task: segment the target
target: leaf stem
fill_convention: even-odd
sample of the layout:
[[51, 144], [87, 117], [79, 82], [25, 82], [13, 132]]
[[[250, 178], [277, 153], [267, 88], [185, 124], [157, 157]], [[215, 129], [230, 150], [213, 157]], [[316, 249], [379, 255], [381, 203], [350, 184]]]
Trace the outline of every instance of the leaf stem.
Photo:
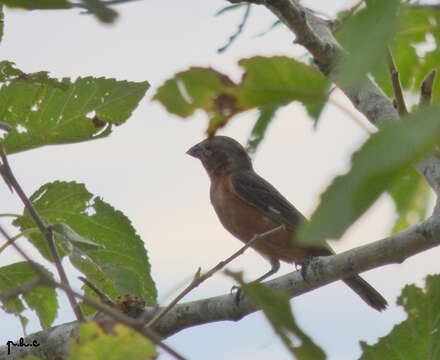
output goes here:
[[237, 251], [230, 256], [226, 259], [220, 262], [204, 274], [201, 274], [201, 268], [198, 268], [190, 284], [177, 296], [165, 307], [160, 311], [150, 320], [148, 322], [146, 326], [152, 328], [185, 296], [190, 292], [225, 266], [242, 254], [257, 241], [270, 235], [285, 228], [284, 225], [280, 225], [266, 232], [259, 234], [255, 234], [253, 238]]

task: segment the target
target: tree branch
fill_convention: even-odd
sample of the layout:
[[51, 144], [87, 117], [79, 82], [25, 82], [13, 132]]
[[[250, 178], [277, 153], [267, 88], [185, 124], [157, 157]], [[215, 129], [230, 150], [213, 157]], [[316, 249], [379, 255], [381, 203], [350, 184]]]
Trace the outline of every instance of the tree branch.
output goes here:
[[255, 234], [252, 239], [243, 246], [237, 251], [225, 260], [220, 262], [204, 274], [200, 275], [201, 268], [199, 268], [190, 284], [167, 306], [157, 313], [152, 319], [148, 321], [147, 326], [153, 327], [185, 296], [190, 292], [197, 287], [203, 282], [209, 278], [246, 251], [250, 247], [255, 243], [260, 240], [270, 235], [283, 229], [285, 229], [285, 225], [280, 225], [270, 230], [260, 234]]
[[[346, 277], [388, 264], [401, 263], [406, 259], [421, 252], [440, 245], [440, 220], [434, 216], [425, 221], [384, 239], [332, 256], [316, 258], [308, 267], [305, 281], [300, 271], [296, 271], [264, 283], [269, 289], [285, 291], [291, 298], [313, 290], [327, 284]], [[180, 304], [178, 304], [164, 316], [154, 329], [160, 335], [165, 338], [174, 334], [184, 329], [199, 325], [219, 321], [238, 321], [245, 316], [258, 310], [244, 296], [237, 305], [234, 293]], [[44, 338], [39, 351], [47, 351], [57, 349], [60, 345], [59, 339], [63, 336], [65, 343], [70, 338], [73, 324], [69, 323], [58, 327], [56, 331], [58, 337], [52, 336], [54, 329], [48, 329], [29, 336], [30, 340], [37, 338]], [[147, 307], [141, 318], [152, 318], [157, 313], [157, 309], [153, 307]], [[3, 345], [0, 349], [0, 359], [7, 349]]]
[[28, 281], [22, 285], [15, 288], [7, 292], [0, 293], [0, 300], [1, 302], [5, 302], [11, 298], [16, 297], [19, 295], [23, 295], [33, 290], [37, 287], [44, 284], [44, 282], [41, 278], [37, 277], [39, 278], [35, 278]]
[[[70, 284], [56, 248], [51, 227], [45, 225], [43, 221], [29, 199], [24, 192], [14, 175], [10, 166], [2, 145], [0, 143], [0, 157], [2, 161], [3, 171], [3, 176], [7, 178], [7, 183], [13, 188], [23, 203], [25, 207], [47, 241], [48, 245], [50, 251], [60, 279], [63, 284], [70, 288]], [[67, 292], [66, 294], [70, 304], [76, 316], [79, 321], [85, 321], [85, 317], [76, 301], [75, 297], [71, 293]]]
[[[174, 358], [180, 360], [185, 360], [185, 358], [163, 342], [156, 332], [145, 326], [142, 322], [137, 319], [132, 318], [113, 308], [101, 302], [96, 299], [85, 296], [76, 292], [68, 285], [62, 282], [58, 282], [53, 279], [41, 268], [15, 243], [11, 241], [11, 244], [16, 250], [32, 267], [39, 276], [39, 280], [41, 284], [45, 284], [52, 287], [61, 289], [70, 296], [79, 298], [86, 304], [93, 307], [100, 312], [106, 315], [113, 320], [121, 323], [133, 329], [160, 347]], [[9, 353], [9, 348], [6, 346], [0, 347], [0, 359], [8, 358], [17, 359], [24, 357], [30, 354], [36, 355], [40, 354], [45, 358], [59, 358], [59, 348], [46, 348], [43, 343], [41, 347], [34, 347], [30, 348], [22, 347], [14, 347], [14, 352]], [[10, 237], [4, 229], [0, 225], [0, 232], [10, 243]], [[68, 337], [63, 340], [67, 343], [74, 333], [69, 331]], [[68, 346], [64, 346], [62, 351], [67, 351], [64, 357], [68, 356]], [[31, 334], [27, 339], [32, 339], [27, 343], [32, 343], [34, 339]], [[39, 338], [41, 332], [34, 335]], [[51, 328], [42, 332], [48, 331], [51, 332]], [[49, 357], [49, 353], [54, 354]], [[58, 343], [58, 338], [55, 339]]]
[[[399, 115], [392, 102], [379, 87], [374, 84], [367, 76], [355, 86], [348, 86], [339, 81], [339, 74], [344, 71], [341, 64], [346, 63], [349, 56], [334, 37], [329, 27], [328, 21], [322, 20], [300, 4], [298, 0], [261, 0], [263, 4], [281, 20], [296, 36], [295, 42], [303, 46], [311, 53], [318, 68], [343, 91], [353, 104], [372, 124], [376, 125], [388, 121], [399, 120]], [[420, 174], [424, 176], [438, 196], [440, 192], [440, 160], [433, 155], [422, 160], [416, 167]], [[440, 205], [438, 209], [440, 214]]]

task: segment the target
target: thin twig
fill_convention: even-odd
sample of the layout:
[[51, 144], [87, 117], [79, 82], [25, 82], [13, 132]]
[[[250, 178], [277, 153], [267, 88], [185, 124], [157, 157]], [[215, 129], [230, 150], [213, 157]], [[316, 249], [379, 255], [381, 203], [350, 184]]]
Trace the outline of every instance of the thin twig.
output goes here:
[[[95, 299], [83, 295], [76, 292], [69, 286], [64, 283], [55, 281], [36, 264], [16, 243], [12, 242], [11, 244], [15, 249], [29, 264], [39, 276], [41, 283], [56, 288], [62, 289], [66, 294], [81, 299], [84, 303], [109, 316], [115, 320], [135, 330], [147, 338], [167, 352], [175, 358], [179, 360], [186, 360], [185, 358], [167, 345], [163, 343], [159, 335], [149, 328], [144, 326], [143, 322], [129, 317], [109, 306]], [[0, 225], [0, 233], [10, 242], [11, 238], [4, 229]]]
[[255, 234], [253, 238], [237, 251], [226, 259], [220, 262], [208, 271], [201, 275], [201, 268], [198, 269], [193, 279], [189, 285], [172, 301], [158, 313], [150, 320], [148, 321], [147, 326], [152, 328], [186, 295], [225, 266], [242, 254], [257, 241], [285, 228], [283, 224], [266, 232], [259, 234]]
[[327, 101], [332, 104], [338, 108], [353, 119], [355, 123], [357, 123], [361, 128], [367, 132], [367, 133], [372, 134], [375, 132], [369, 128], [365, 122], [346, 106], [332, 98], [329, 97]]
[[[3, 148], [0, 143], [0, 155], [3, 165], [3, 174], [8, 180], [8, 181], [15, 191], [23, 203], [45, 238], [46, 238], [53, 260], [62, 283], [70, 288], [70, 284], [62, 264], [54, 242], [52, 230], [51, 230], [50, 226], [46, 226], [29, 199], [24, 192], [14, 175], [10, 166], [6, 155]], [[66, 293], [71, 306], [79, 322], [85, 321], [85, 318], [75, 298], [71, 293]]]
[[39, 277], [38, 277], [28, 281], [22, 285], [15, 288], [10, 291], [6, 292], [0, 293], [0, 301], [5, 302], [11, 298], [15, 297], [21, 294], [25, 294], [31, 291], [37, 287], [43, 285], [44, 281]]
[[390, 72], [392, 84], [394, 92], [397, 110], [400, 116], [404, 116], [408, 113], [407, 109], [403, 95], [402, 87], [400, 81], [399, 74], [397, 69], [390, 49], [388, 49], [387, 54], [388, 67]]
[[430, 105], [432, 96], [432, 92], [434, 83], [436, 76], [437, 70], [433, 69], [424, 79], [421, 86], [419, 105], [419, 106]]
[[2, 213], [1, 215], [0, 213], [0, 217], [13, 217], [17, 218], [23, 216], [19, 214], [9, 213]]
[[77, 278], [80, 280], [91, 289], [92, 289], [103, 303], [108, 305], [109, 306], [114, 307], [115, 305], [114, 301], [106, 294], [104, 293], [99, 289], [90, 281], [84, 277], [80, 276]]
[[227, 50], [229, 47], [236, 39], [242, 32], [248, 20], [250, 13], [251, 8], [251, 4], [247, 4], [246, 9], [241, 22], [238, 27], [235, 33], [232, 35], [230, 37], [225, 45], [217, 50], [218, 53], [221, 53]]
[[12, 242], [16, 240], [22, 236], [26, 236], [34, 232], [38, 232], [39, 231], [36, 227], [27, 229], [20, 233], [12, 237], [11, 238], [11, 242], [7, 241], [2, 245], [0, 247], [0, 253], [4, 251], [11, 243]]

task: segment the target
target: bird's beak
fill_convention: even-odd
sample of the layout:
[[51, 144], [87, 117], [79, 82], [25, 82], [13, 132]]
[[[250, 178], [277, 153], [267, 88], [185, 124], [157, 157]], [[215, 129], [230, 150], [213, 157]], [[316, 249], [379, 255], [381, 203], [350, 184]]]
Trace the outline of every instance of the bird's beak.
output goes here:
[[199, 145], [201, 144], [197, 144], [195, 145], [189, 149], [186, 153], [187, 154], [191, 156], [196, 158], [200, 158], [203, 152], [202, 146]]

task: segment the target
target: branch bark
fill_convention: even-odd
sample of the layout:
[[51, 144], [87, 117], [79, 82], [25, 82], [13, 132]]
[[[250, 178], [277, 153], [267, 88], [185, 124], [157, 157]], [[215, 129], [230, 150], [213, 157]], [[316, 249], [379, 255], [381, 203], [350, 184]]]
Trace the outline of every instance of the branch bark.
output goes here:
[[[440, 245], [440, 207], [438, 202], [433, 216], [427, 220], [390, 237], [333, 256], [318, 258], [307, 269], [307, 282], [304, 281], [300, 272], [296, 271], [264, 283], [272, 290], [283, 290], [292, 298], [337, 280], [345, 278], [351, 275], [389, 264], [402, 262], [409, 257], [434, 247]], [[349, 56], [335, 39], [329, 27], [329, 23], [321, 19], [305, 8], [296, 0], [255, 0], [250, 2], [262, 4], [275, 14], [296, 36], [296, 43], [303, 45], [312, 55], [315, 63], [324, 75], [336, 83], [361, 113], [372, 123], [376, 125], [388, 121], [398, 120], [399, 116], [390, 99], [367, 77], [358, 85], [351, 87], [338, 83], [338, 74], [343, 71], [340, 60]], [[176, 305], [156, 324], [155, 331], [165, 338], [189, 327], [217, 321], [236, 321], [257, 310], [245, 297], [238, 305], [233, 294], [224, 295]], [[42, 338], [40, 348], [20, 348], [20, 350], [37, 350], [58, 354], [61, 349], [66, 349], [65, 345], [76, 325], [71, 323], [30, 335], [28, 339]], [[417, 165], [417, 169], [425, 177], [436, 193], [440, 194], [440, 160], [432, 156], [425, 159]], [[158, 308], [146, 308], [142, 317], [152, 319], [157, 312]], [[0, 358], [4, 358], [8, 347], [2, 346], [0, 350]], [[234, 3], [240, 0], [229, 0]], [[14, 360], [19, 357], [9, 357]]]
[[[388, 264], [401, 263], [406, 259], [421, 252], [440, 245], [440, 220], [434, 216], [425, 221], [384, 239], [333, 256], [316, 258], [307, 269], [307, 283], [299, 270], [264, 283], [269, 289], [285, 291], [292, 298], [313, 290], [327, 284], [346, 277]], [[217, 321], [238, 321], [245, 316], [258, 310], [244, 297], [237, 305], [234, 293], [180, 304], [169, 311], [154, 328], [155, 332], [165, 338], [187, 328]], [[59, 355], [60, 349], [67, 352], [68, 346], [61, 347], [60, 344], [66, 344], [76, 326], [69, 323], [54, 328], [45, 330], [27, 337], [29, 343], [38, 338], [41, 346], [37, 348], [16, 348], [22, 357], [36, 351]], [[153, 318], [158, 309], [153, 307], [147, 307], [141, 318]], [[7, 346], [0, 346], [0, 358], [4, 357], [7, 352]], [[17, 359], [21, 357], [11, 357], [11, 359]]]
[[[347, 86], [339, 82], [337, 75], [345, 70], [340, 66], [342, 59], [350, 56], [344, 50], [334, 37], [329, 26], [329, 22], [321, 19], [300, 4], [298, 0], [265, 0], [260, 1], [283, 22], [296, 36], [295, 42], [305, 47], [312, 55], [315, 63], [324, 75], [334, 82], [341, 89], [354, 105], [372, 124], [377, 125], [387, 121], [395, 121], [399, 119], [399, 115], [391, 100], [367, 76], [356, 86]], [[424, 176], [438, 196], [440, 192], [440, 160], [434, 156], [430, 156], [415, 166], [420, 174]], [[435, 215], [440, 211], [440, 205], [436, 208]]]

